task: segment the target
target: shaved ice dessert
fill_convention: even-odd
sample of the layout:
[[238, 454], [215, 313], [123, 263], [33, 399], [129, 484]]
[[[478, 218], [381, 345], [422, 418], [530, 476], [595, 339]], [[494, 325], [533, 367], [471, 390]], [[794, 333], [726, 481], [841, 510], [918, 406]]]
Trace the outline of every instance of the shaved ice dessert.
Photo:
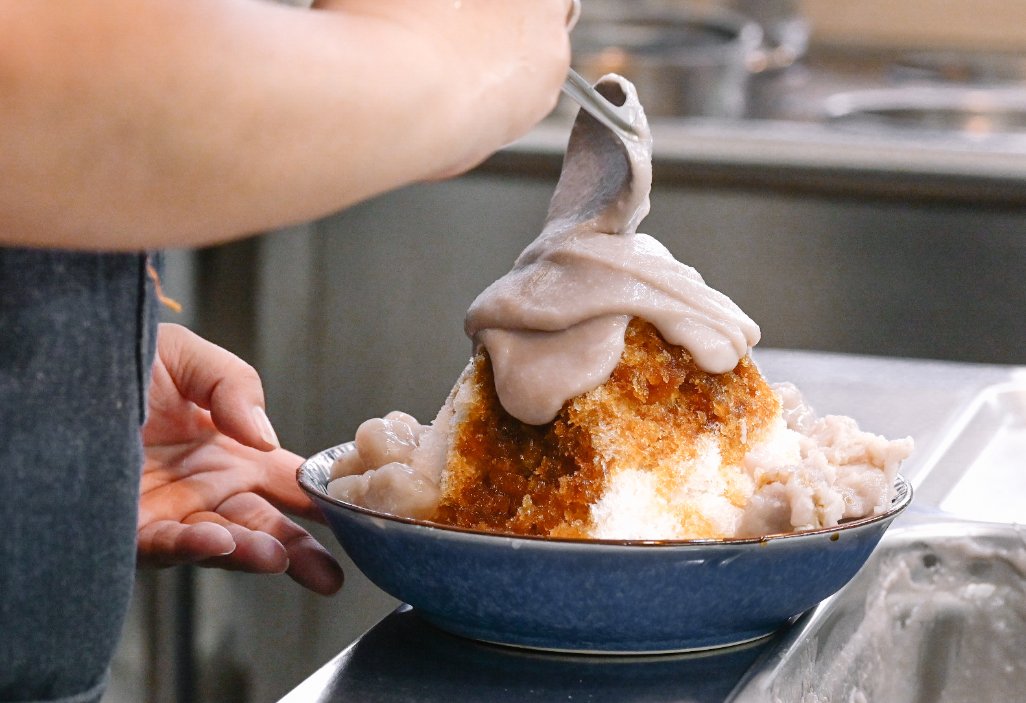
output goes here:
[[327, 491], [336, 498], [374, 510], [464, 528], [503, 533], [577, 539], [666, 540], [753, 537], [833, 526], [845, 520], [883, 513], [890, 507], [898, 466], [912, 451], [912, 439], [891, 440], [860, 430], [854, 420], [840, 416], [817, 417], [792, 384], [768, 384], [749, 355], [761, 335], [758, 326], [726, 296], [706, 285], [701, 276], [636, 227], [648, 212], [651, 181], [651, 138], [632, 84], [611, 74], [595, 85], [608, 99], [630, 110], [641, 138], [624, 143], [583, 111], [576, 120], [542, 234], [518, 258], [510, 272], [480, 294], [467, 313], [466, 328], [475, 352], [430, 426], [398, 411], [364, 422], [355, 435], [355, 449], [336, 461]]

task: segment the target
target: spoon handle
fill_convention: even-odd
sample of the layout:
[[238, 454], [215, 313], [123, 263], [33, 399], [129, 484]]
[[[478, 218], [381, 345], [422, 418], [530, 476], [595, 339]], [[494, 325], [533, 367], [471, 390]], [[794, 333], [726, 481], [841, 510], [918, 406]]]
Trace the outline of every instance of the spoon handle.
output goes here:
[[606, 99], [599, 93], [579, 74], [570, 68], [562, 90], [581, 107], [596, 119], [622, 138], [636, 139], [637, 135], [632, 124], [618, 111], [617, 107]]

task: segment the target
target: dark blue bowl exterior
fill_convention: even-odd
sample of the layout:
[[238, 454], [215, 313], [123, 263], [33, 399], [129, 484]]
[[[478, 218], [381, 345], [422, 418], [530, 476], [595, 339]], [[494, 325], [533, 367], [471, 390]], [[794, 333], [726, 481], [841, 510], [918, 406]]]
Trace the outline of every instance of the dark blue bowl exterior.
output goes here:
[[455, 531], [390, 519], [346, 507], [309, 489], [347, 554], [372, 582], [445, 630], [477, 639], [536, 648], [604, 652], [651, 652], [709, 648], [741, 642], [769, 634], [795, 616], [836, 592], [858, 572], [896, 515], [852, 528], [743, 543], [625, 545], [524, 539]]

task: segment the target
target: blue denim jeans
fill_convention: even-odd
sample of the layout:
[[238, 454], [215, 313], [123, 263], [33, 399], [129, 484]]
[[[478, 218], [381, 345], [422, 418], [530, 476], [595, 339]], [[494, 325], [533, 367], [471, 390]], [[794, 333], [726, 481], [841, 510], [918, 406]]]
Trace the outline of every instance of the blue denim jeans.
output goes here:
[[135, 569], [135, 538], [141, 450], [139, 434], [155, 339], [155, 314], [144, 254], [104, 254], [0, 248], [0, 701], [54, 701], [83, 703], [100, 700], [129, 602]]

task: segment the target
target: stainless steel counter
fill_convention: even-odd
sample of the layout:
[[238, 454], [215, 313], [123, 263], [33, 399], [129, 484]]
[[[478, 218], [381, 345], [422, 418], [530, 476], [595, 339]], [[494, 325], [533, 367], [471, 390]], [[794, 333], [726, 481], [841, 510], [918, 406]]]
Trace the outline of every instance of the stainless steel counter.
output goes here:
[[[766, 691], [766, 674], [750, 675], [779, 657], [778, 647], [795, 634], [788, 630], [755, 644], [697, 655], [630, 658], [578, 657], [527, 652], [480, 644], [448, 635], [420, 621], [412, 610], [402, 606], [316, 671], [284, 698], [280, 703], [302, 703], [355, 700], [365, 703], [420, 703], [462, 701], [672, 701], [683, 703], [758, 699], [742, 689], [752, 678]], [[760, 349], [755, 357], [770, 381], [795, 381], [820, 414], [839, 413], [854, 416], [865, 429], [894, 437], [912, 434], [918, 449], [902, 470], [919, 487], [937, 476], [950, 480], [958, 468], [945, 463], [953, 438], [965, 431], [967, 413], [973, 413], [982, 394], [996, 387], [1017, 389], [1017, 399], [1026, 398], [1026, 367], [972, 364]], [[922, 493], [931, 500], [916, 499], [910, 512], [895, 525], [934, 514], [941, 495], [935, 487]], [[1025, 426], [1026, 402], [1012, 419]], [[808, 628], [801, 621], [794, 629]]]
[[[994, 206], [1020, 206], [1026, 203], [1026, 191], [1021, 187], [1026, 178], [1026, 136], [1022, 134], [964, 134], [949, 132], [869, 129], [781, 119], [740, 119], [680, 118], [653, 120], [652, 126], [656, 155], [656, 179], [681, 184], [715, 184], [720, 187], [753, 187], [845, 196], [900, 198], [907, 201], [987, 204]], [[530, 161], [536, 171], [557, 174], [567, 137], [570, 122], [554, 117], [486, 163], [484, 170], [502, 172]]]

